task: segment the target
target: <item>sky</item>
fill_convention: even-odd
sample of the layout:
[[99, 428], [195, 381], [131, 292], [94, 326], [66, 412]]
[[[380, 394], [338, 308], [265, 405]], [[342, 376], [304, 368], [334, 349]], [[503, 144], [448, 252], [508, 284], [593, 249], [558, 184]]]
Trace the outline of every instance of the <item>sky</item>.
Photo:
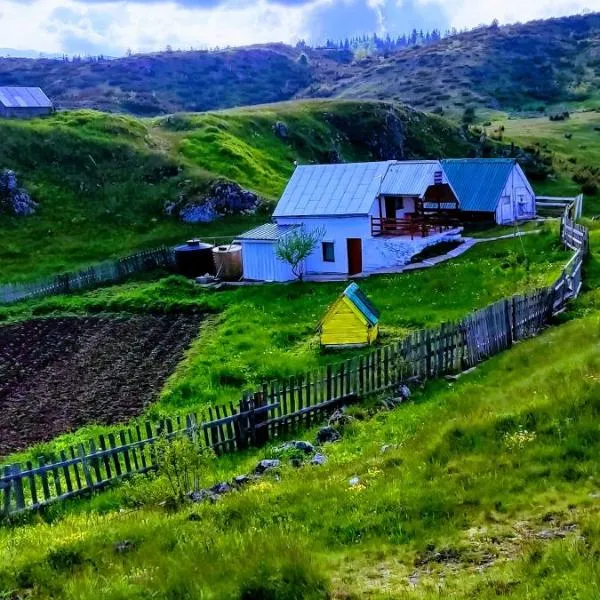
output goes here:
[[168, 45], [175, 49], [208, 48], [280, 41], [293, 44], [301, 39], [320, 44], [328, 38], [339, 39], [365, 33], [398, 35], [416, 29], [470, 28], [497, 18], [502, 24], [600, 10], [600, 0], [169, 0], [0, 0], [0, 49], [9, 49], [55, 53], [121, 56], [129, 50], [136, 52], [164, 50]]

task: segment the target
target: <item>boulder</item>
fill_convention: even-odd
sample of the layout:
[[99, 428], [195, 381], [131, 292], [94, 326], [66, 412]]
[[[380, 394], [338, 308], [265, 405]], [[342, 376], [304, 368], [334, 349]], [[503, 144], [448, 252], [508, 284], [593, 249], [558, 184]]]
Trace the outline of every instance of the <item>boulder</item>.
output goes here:
[[231, 492], [233, 488], [232, 488], [230, 484], [226, 482], [222, 482], [214, 485], [208, 491], [214, 494], [218, 495], [222, 495]]
[[327, 426], [322, 428], [318, 431], [316, 440], [318, 444], [320, 444], [338, 441], [341, 437], [337, 430], [330, 426]]
[[234, 486], [239, 487], [246, 485], [251, 482], [251, 478], [249, 476], [245, 475], [239, 475], [234, 478], [233, 482], [232, 482]]
[[260, 461], [256, 467], [255, 466], [254, 473], [257, 475], [261, 475], [270, 470], [277, 468], [281, 465], [281, 461], [277, 459], [265, 459]]
[[304, 441], [291, 441], [284, 444], [278, 447], [273, 450], [277, 453], [283, 453], [289, 451], [297, 450], [306, 454], [310, 454], [314, 453], [314, 446], [310, 442]]
[[357, 476], [350, 478], [349, 482], [348, 482], [350, 487], [352, 487], [356, 486], [360, 484], [360, 478]]
[[327, 457], [323, 454], [318, 453], [311, 459], [310, 464], [315, 465], [322, 465], [326, 463], [327, 459]]
[[280, 121], [277, 121], [273, 126], [273, 130], [276, 136], [282, 139], [286, 139], [288, 136], [288, 130], [287, 126], [284, 122]]
[[178, 215], [182, 221], [189, 223], [211, 222], [225, 215], [254, 214], [261, 204], [261, 200], [256, 194], [242, 188], [238, 184], [228, 181], [218, 180], [213, 182], [205, 195], [189, 201], [185, 193], [181, 193], [177, 201], [169, 200], [164, 204], [164, 212], [168, 215]]
[[332, 414], [328, 420], [328, 425], [332, 427], [341, 428], [346, 426], [356, 419], [350, 415], [344, 413], [343, 409], [338, 409]]
[[38, 206], [24, 189], [19, 188], [17, 178], [15, 172], [10, 170], [2, 170], [0, 173], [0, 213], [6, 213], [17, 216], [28, 216], [35, 213]]

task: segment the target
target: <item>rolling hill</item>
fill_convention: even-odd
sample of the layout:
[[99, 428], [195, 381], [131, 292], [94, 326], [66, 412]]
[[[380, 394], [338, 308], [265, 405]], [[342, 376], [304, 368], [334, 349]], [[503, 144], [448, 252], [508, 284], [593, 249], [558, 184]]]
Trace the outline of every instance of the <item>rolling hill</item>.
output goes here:
[[401, 101], [422, 109], [461, 113], [467, 105], [511, 111], [538, 109], [559, 103], [595, 104], [600, 86], [600, 13], [497, 27], [483, 27], [442, 40], [435, 44], [414, 47], [356, 60], [350, 50], [300, 49], [280, 44], [272, 44], [215, 51], [168, 52], [129, 56], [114, 60], [78, 60], [71, 62], [48, 59], [0, 58], [0, 85], [40, 85], [61, 108], [91, 108], [150, 116], [181, 111], [202, 111], [302, 98], [356, 98]]
[[37, 214], [25, 219], [0, 214], [0, 234], [4, 242], [0, 249], [1, 281], [32, 279], [124, 254], [140, 248], [181, 241], [192, 235], [208, 237], [234, 236], [260, 217], [233, 217], [210, 224], [185, 224], [164, 212], [166, 203], [203, 202], [215, 181], [225, 178], [253, 191], [265, 199], [265, 215], [270, 209], [270, 202], [279, 196], [297, 161], [301, 163], [472, 155], [482, 152], [480, 141], [449, 121], [397, 105], [369, 102], [309, 101], [214, 113], [180, 115], [151, 120], [86, 111], [62, 112], [49, 118], [29, 121], [0, 121], [0, 168], [12, 169], [40, 206]]

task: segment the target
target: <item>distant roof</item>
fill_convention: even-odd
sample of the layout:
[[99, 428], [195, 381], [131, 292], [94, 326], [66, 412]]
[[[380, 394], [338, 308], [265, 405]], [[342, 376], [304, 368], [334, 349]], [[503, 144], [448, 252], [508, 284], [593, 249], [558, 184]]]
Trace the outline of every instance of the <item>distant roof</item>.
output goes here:
[[353, 215], [368, 214], [381, 186], [383, 178], [393, 161], [322, 165], [303, 165], [296, 168], [274, 212], [274, 217], [309, 216]]
[[448, 159], [440, 161], [452, 187], [457, 195], [460, 205], [460, 209], [464, 211], [479, 211], [492, 212], [496, 210], [501, 195], [510, 174], [517, 162], [512, 159]]
[[380, 193], [385, 194], [407, 195], [422, 196], [425, 192], [434, 182], [434, 175], [436, 171], [441, 173], [444, 180], [442, 167], [439, 161], [435, 160], [427, 161], [408, 161], [396, 162], [390, 165], [381, 186]]
[[257, 227], [237, 237], [237, 239], [242, 240], [274, 241], [278, 240], [285, 234], [298, 227], [297, 225], [278, 225], [275, 223], [268, 223]]
[[0, 87], [0, 104], [7, 108], [52, 108], [52, 103], [43, 91], [38, 87]]
[[350, 299], [356, 307], [372, 326], [376, 325], [379, 321], [380, 314], [379, 312], [365, 295], [356, 283], [352, 283], [344, 290], [343, 295]]

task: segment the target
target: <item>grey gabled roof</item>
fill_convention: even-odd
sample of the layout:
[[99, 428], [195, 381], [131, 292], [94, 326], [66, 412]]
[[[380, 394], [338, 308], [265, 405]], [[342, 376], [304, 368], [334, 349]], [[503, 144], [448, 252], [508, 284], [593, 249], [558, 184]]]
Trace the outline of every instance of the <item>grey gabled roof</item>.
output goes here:
[[257, 227], [237, 237], [236, 239], [241, 240], [271, 241], [275, 241], [279, 239], [284, 235], [288, 233], [299, 226], [295, 225], [279, 225], [275, 223], [268, 223]]
[[384, 177], [392, 161], [376, 162], [323, 165], [303, 165], [296, 168], [274, 212], [274, 217], [332, 216], [368, 214], [378, 193]]
[[380, 191], [381, 194], [415, 196], [422, 196], [429, 186], [433, 184], [435, 171], [440, 172], [443, 180], [445, 181], [441, 164], [436, 160], [424, 160], [420, 161], [404, 161], [391, 164], [384, 178]]
[[52, 108], [52, 103], [43, 91], [38, 87], [0, 87], [0, 104], [7, 108]]

